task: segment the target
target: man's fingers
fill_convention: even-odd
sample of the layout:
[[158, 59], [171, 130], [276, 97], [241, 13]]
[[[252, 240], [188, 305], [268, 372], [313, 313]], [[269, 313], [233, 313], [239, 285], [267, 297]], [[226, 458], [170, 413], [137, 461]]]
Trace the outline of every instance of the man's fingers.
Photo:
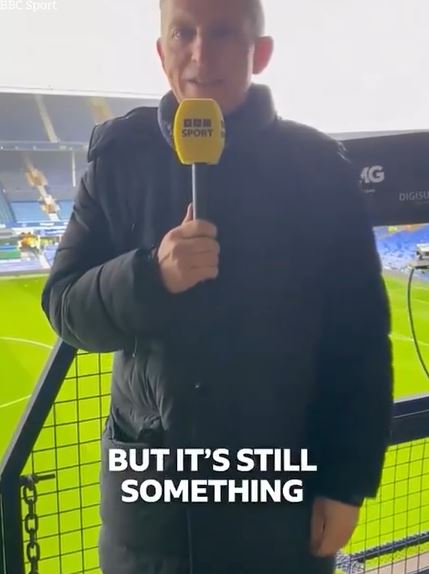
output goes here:
[[323, 538], [324, 526], [324, 517], [321, 506], [314, 502], [311, 520], [311, 552], [316, 555], [322, 543]]
[[348, 539], [340, 532], [335, 533], [333, 532], [326, 532], [325, 530], [322, 541], [315, 553], [316, 556], [323, 557], [331, 556], [338, 552], [346, 543]]
[[204, 268], [194, 269], [190, 270], [189, 278], [193, 286], [194, 286], [203, 281], [212, 279], [212, 280], [217, 278], [220, 270], [216, 267], [206, 267]]
[[219, 263], [219, 258], [218, 254], [214, 253], [205, 253], [199, 254], [193, 256], [189, 261], [191, 269], [201, 269], [214, 267], [218, 267]]
[[352, 524], [347, 520], [339, 516], [335, 518], [332, 516], [326, 520], [324, 526], [322, 539], [320, 544], [315, 553], [318, 556], [331, 556], [346, 545], [352, 534], [354, 529]]
[[216, 226], [211, 223], [207, 221], [201, 220], [191, 220], [183, 223], [180, 227], [181, 236], [185, 239], [189, 239], [193, 238], [204, 237], [214, 239], [217, 237], [217, 230]]
[[169, 293], [180, 293], [189, 289], [201, 282], [210, 279], [217, 279], [218, 273], [220, 246], [216, 240], [217, 230], [215, 226], [209, 222], [200, 220], [192, 220], [192, 207], [190, 204], [182, 224], [168, 232], [161, 242], [157, 255], [162, 280]]
[[183, 241], [182, 246], [184, 252], [195, 255], [205, 253], [209, 254], [213, 253], [214, 254], [219, 255], [220, 251], [220, 247], [218, 243], [213, 239], [202, 237], [194, 239], [188, 239]]
[[200, 239], [196, 240], [185, 240], [177, 242], [171, 250], [171, 255], [172, 261], [180, 262], [180, 265], [182, 269], [194, 267], [200, 267], [217, 265], [219, 261], [220, 247], [212, 240], [205, 240]]

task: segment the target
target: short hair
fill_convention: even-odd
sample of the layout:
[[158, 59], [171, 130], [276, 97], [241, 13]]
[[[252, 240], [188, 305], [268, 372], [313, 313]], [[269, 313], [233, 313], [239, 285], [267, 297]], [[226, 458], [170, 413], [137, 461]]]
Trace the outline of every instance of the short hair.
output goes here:
[[[253, 31], [256, 37], [260, 37], [264, 35], [265, 29], [265, 16], [263, 7], [262, 0], [242, 0], [246, 5], [246, 9], [251, 20], [252, 24]], [[165, 4], [166, 0], [159, 0], [160, 9], [162, 10], [163, 5]]]

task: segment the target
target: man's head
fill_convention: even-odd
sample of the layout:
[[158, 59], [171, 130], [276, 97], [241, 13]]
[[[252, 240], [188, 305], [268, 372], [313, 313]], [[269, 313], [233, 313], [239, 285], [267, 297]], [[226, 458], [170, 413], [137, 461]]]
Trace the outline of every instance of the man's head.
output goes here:
[[185, 98], [213, 98], [218, 102], [224, 114], [230, 113], [244, 101], [252, 79], [252, 75], [261, 73], [269, 62], [273, 46], [272, 39], [264, 35], [264, 14], [260, 0], [160, 0], [161, 12], [161, 36], [157, 44], [158, 53], [172, 90], [179, 101]]

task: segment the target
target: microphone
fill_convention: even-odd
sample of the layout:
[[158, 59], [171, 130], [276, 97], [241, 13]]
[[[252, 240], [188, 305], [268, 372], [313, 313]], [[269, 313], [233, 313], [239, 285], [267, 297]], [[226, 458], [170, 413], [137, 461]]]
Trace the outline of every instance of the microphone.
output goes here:
[[225, 144], [225, 125], [221, 109], [214, 99], [185, 99], [180, 103], [175, 116], [173, 127], [173, 144], [179, 159], [181, 163], [192, 166], [192, 202], [194, 219], [207, 219], [208, 203], [208, 171], [207, 166], [219, 163]]

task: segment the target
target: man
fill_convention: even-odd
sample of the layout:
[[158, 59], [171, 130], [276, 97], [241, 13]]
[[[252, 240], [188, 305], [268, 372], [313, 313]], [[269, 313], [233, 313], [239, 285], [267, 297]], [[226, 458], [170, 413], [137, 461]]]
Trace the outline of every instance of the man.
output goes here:
[[[156, 114], [140, 108], [95, 129], [91, 139], [88, 171], [82, 179], [71, 220], [61, 243], [43, 297], [43, 307], [57, 333], [73, 346], [97, 352], [115, 351], [111, 407], [103, 439], [100, 557], [104, 574], [190, 574], [333, 573], [335, 552], [347, 543], [355, 527], [363, 499], [376, 494], [388, 440], [392, 398], [388, 307], [372, 233], [366, 218], [355, 173], [334, 141], [310, 128], [277, 118], [268, 88], [251, 84], [252, 75], [262, 72], [269, 63], [274, 43], [265, 34], [260, 0], [162, 0], [162, 35], [156, 47], [172, 90], [163, 99]], [[127, 478], [159, 477], [156, 473], [108, 472], [108, 448], [161, 447], [248, 447], [308, 448], [319, 472], [303, 479], [306, 486], [303, 504], [205, 504], [193, 506], [121, 502], [121, 482]], [[209, 221], [192, 220], [190, 171], [179, 163], [169, 141], [177, 101], [191, 97], [213, 98], [220, 104], [226, 120], [227, 144], [222, 161], [210, 170]]]

